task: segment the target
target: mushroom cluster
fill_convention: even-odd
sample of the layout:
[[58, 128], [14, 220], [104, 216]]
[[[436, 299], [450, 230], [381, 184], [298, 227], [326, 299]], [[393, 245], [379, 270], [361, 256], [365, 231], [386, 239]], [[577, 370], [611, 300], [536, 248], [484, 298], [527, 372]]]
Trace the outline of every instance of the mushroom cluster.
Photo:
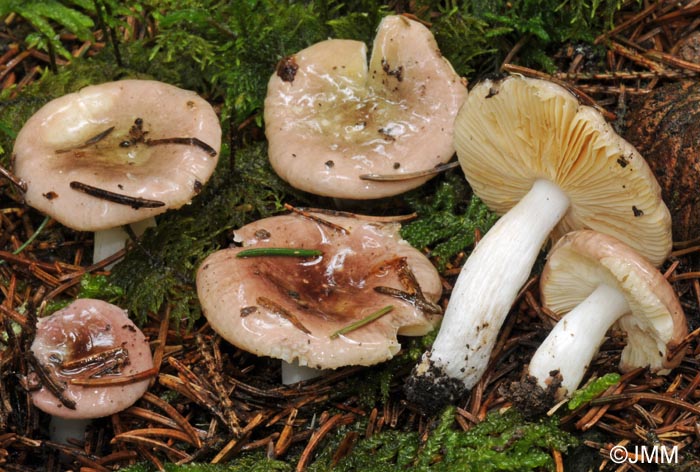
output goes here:
[[217, 251], [204, 260], [197, 273], [197, 289], [203, 312], [212, 328], [226, 340], [248, 352], [318, 369], [332, 369], [349, 365], [371, 365], [390, 359], [400, 348], [396, 335], [422, 335], [432, 330], [442, 311], [436, 304], [443, 290], [436, 269], [424, 255], [399, 237], [399, 223], [371, 220], [361, 216], [337, 215], [313, 212], [294, 213], [257, 220], [237, 230], [236, 239], [243, 245]]
[[500, 80], [484, 80], [474, 87], [456, 118], [455, 144], [460, 164], [472, 189], [494, 211], [503, 215], [479, 243], [461, 270], [451, 295], [439, 333], [432, 348], [415, 368], [405, 387], [409, 398], [432, 409], [453, 401], [478, 382], [485, 371], [500, 328], [518, 292], [525, 283], [544, 244], [550, 237], [554, 242], [571, 230], [585, 228], [612, 235], [630, 246], [658, 266], [665, 260], [671, 249], [670, 214], [661, 197], [660, 188], [647, 164], [633, 146], [619, 136], [594, 108], [580, 104], [576, 97], [562, 87], [547, 81], [516, 76], [509, 76]]
[[[423, 184], [456, 153], [471, 188], [501, 218], [481, 240], [461, 270], [442, 319], [440, 277], [427, 256], [400, 238], [398, 222], [346, 213], [295, 209], [289, 214], [262, 219], [235, 230], [235, 245], [212, 253], [201, 263], [196, 276], [197, 294], [209, 326], [225, 340], [245, 351], [317, 370], [378, 363], [393, 357], [401, 349], [397, 335], [424, 336], [443, 320], [437, 339], [406, 381], [407, 397], [432, 412], [462, 395], [482, 378], [502, 324], [547, 240], [555, 244], [541, 278], [542, 302], [562, 318], [530, 362], [528, 382], [556, 400], [575, 391], [609, 327], [616, 323], [629, 335], [620, 368], [647, 366], [659, 373], [675, 367], [682, 358], [677, 346], [687, 333], [683, 312], [671, 287], [657, 269], [671, 250], [671, 218], [651, 169], [636, 149], [617, 134], [594, 108], [583, 105], [565, 88], [543, 80], [513, 76], [480, 82], [470, 91], [441, 54], [428, 28], [404, 16], [388, 16], [380, 23], [369, 62], [363, 42], [330, 39], [283, 59], [269, 82], [264, 113], [270, 161], [276, 172], [293, 186], [318, 195], [349, 199], [374, 199], [397, 194]], [[210, 105], [194, 93], [154, 81], [126, 80], [87, 88], [48, 103], [30, 119], [16, 138], [13, 169], [25, 186], [26, 203], [79, 231], [100, 231], [137, 222], [188, 203], [201, 189], [215, 169], [221, 140], [220, 122]], [[151, 358], [147, 341], [121, 309], [96, 300], [81, 300], [39, 322], [31, 356], [38, 381], [31, 398], [41, 410], [75, 419], [109, 415], [133, 403], [147, 389]]]
[[465, 84], [441, 54], [430, 30], [418, 22], [398, 14], [384, 17], [378, 29], [368, 67], [366, 45], [360, 41], [332, 39], [315, 44], [282, 60], [269, 82], [264, 111], [270, 161], [275, 171], [292, 186], [314, 194], [352, 200], [380, 198], [397, 194], [419, 186], [432, 176], [431, 170], [450, 160], [454, 153], [453, 137], [454, 117], [467, 96]]

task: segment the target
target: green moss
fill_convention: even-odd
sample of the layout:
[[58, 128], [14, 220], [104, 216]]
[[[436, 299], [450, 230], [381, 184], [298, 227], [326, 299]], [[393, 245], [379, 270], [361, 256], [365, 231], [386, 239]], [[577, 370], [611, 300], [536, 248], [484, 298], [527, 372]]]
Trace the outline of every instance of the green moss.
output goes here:
[[[454, 409], [450, 408], [444, 412], [426, 441], [422, 442], [417, 433], [389, 429], [358, 441], [349, 455], [338, 460], [335, 456], [340, 442], [351, 431], [362, 432], [363, 424], [359, 423], [347, 428], [342, 428], [325, 441], [307, 470], [311, 472], [390, 472], [409, 469], [416, 472], [471, 472], [553, 470], [552, 450], [564, 452], [577, 443], [571, 435], [560, 430], [553, 419], [536, 422], [525, 422], [516, 412], [492, 413], [483, 422], [466, 432], [455, 428]], [[166, 467], [168, 472], [281, 471], [292, 470], [293, 459], [287, 463], [266, 459], [261, 452], [242, 454], [225, 466], [190, 465], [185, 468]], [[152, 469], [142, 467], [124, 469], [130, 472], [146, 472]]]
[[[235, 165], [231, 167], [227, 149], [223, 150], [215, 175], [191, 204], [179, 210], [166, 213], [157, 219], [157, 227], [147, 230], [136, 247], [113, 269], [111, 281], [125, 291], [121, 303], [141, 322], [145, 321], [148, 312], [157, 314], [167, 299], [172, 308], [171, 315], [175, 321], [184, 321], [191, 326], [199, 317], [201, 313], [194, 286], [196, 271], [202, 260], [210, 253], [230, 243], [230, 231], [254, 220], [271, 215], [282, 210], [282, 202], [288, 197], [293, 198], [297, 193], [276, 176], [269, 166], [264, 143], [257, 142], [249, 145], [237, 153]], [[303, 201], [303, 196], [297, 195], [296, 200]]]
[[[115, 302], [125, 294], [122, 288], [111, 283], [107, 276], [101, 275], [86, 274], [81, 277], [79, 285], [79, 292], [77, 298], [87, 298], [98, 299], [110, 302]], [[65, 307], [73, 301], [72, 299], [59, 299], [57, 300], [51, 300], [44, 309], [42, 315], [49, 315], [54, 312]]]
[[[557, 419], [548, 419], [535, 422], [526, 422], [517, 412], [510, 410], [504, 413], [491, 412], [482, 423], [465, 432], [457, 428], [454, 420], [455, 408], [448, 408], [441, 416], [425, 442], [421, 442], [419, 435], [414, 431], [407, 432], [389, 429], [358, 441], [351, 453], [334, 464], [334, 457], [339, 443], [347, 434], [347, 430], [339, 430], [333, 438], [327, 441], [308, 470], [312, 472], [332, 471], [337, 472], [379, 472], [411, 469], [416, 472], [470, 472], [552, 470], [554, 466], [551, 456], [551, 450], [565, 452], [577, 443], [574, 437], [558, 428]], [[352, 427], [362, 434], [364, 425], [359, 424]]]
[[[258, 453], [253, 454], [246, 454], [242, 456], [232, 464], [199, 464], [175, 465], [170, 463], [164, 464], [165, 472], [290, 472], [294, 469], [288, 464], [281, 461], [269, 459]], [[154, 472], [156, 469], [150, 464], [141, 463], [136, 465], [120, 469], [124, 472]]]
[[472, 195], [464, 178], [460, 172], [450, 172], [443, 180], [435, 182], [436, 188], [430, 194], [430, 187], [425, 187], [408, 195], [406, 198], [410, 206], [419, 216], [416, 220], [403, 226], [401, 230], [401, 236], [416, 248], [430, 248], [429, 254], [434, 260], [441, 272], [455, 255], [469, 248], [474, 242], [475, 229], [479, 229], [484, 234], [498, 218], [476, 196]]
[[608, 388], [619, 383], [621, 376], [617, 373], [609, 373], [592, 381], [582, 388], [575, 391], [567, 405], [569, 410], [573, 410], [590, 401], [600, 395]]

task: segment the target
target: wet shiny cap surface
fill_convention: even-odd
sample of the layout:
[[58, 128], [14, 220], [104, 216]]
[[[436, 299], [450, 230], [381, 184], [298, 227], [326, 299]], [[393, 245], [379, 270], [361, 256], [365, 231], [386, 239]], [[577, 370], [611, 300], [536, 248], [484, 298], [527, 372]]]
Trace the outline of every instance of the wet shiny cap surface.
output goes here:
[[[429, 309], [439, 299], [442, 289], [438, 274], [428, 259], [398, 236], [399, 224], [366, 221], [361, 218], [332, 216], [313, 213], [314, 217], [322, 219], [325, 223], [296, 214], [273, 217], [254, 222], [235, 232], [243, 246], [221, 250], [208, 257], [200, 266], [197, 277], [197, 289], [204, 313], [211, 327], [229, 342], [249, 352], [323, 369], [351, 365], [371, 365], [390, 358], [400, 349], [396, 334], [421, 335], [431, 330], [439, 317]], [[245, 249], [278, 247], [321, 250], [321, 255], [310, 257], [282, 257], [276, 256], [238, 257]], [[334, 333], [388, 306], [392, 306], [391, 311], [360, 328], [332, 337]]]
[[375, 174], [395, 177], [431, 169], [450, 160], [454, 153], [452, 140], [454, 117], [467, 96], [466, 87], [451, 65], [441, 54], [430, 30], [420, 23], [398, 15], [389, 15], [380, 23], [368, 64], [366, 45], [358, 41], [334, 39], [322, 41], [282, 60], [269, 82], [264, 113], [270, 161], [276, 172], [293, 186], [314, 194], [356, 200], [379, 198], [398, 194], [419, 186], [430, 178], [425, 176], [406, 180], [381, 182], [365, 180], [360, 176]]
[[221, 131], [218, 117], [209, 103], [193, 92], [164, 83], [150, 80], [124, 80], [91, 86], [48, 102], [27, 121], [17, 136], [13, 150], [15, 174], [26, 183], [25, 201], [29, 205], [49, 215], [70, 228], [83, 231], [96, 231], [139, 221], [189, 203], [209, 179], [216, 165], [221, 142]]
[[79, 299], [66, 307], [38, 321], [36, 336], [30, 349], [41, 371], [33, 374], [42, 387], [31, 394], [34, 405], [49, 414], [65, 418], [96, 418], [110, 415], [129, 407], [145, 393], [149, 384], [149, 379], [123, 385], [97, 386], [83, 386], [70, 383], [75, 379], [82, 380], [117, 379], [147, 371], [153, 367], [152, 357], [148, 341], [121, 308], [100, 300], [88, 299]]

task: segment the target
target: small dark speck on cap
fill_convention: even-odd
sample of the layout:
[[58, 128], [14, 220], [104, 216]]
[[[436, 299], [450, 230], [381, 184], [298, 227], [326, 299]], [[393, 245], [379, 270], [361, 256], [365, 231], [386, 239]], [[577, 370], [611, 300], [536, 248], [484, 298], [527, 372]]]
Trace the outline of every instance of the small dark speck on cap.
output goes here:
[[52, 200], [58, 197], [58, 195], [56, 192], [52, 191], [42, 194], [46, 199], [51, 200]]
[[633, 206], [632, 208], [634, 216], [637, 217], [644, 215], [644, 214], [643, 210], [638, 209], [636, 206]]

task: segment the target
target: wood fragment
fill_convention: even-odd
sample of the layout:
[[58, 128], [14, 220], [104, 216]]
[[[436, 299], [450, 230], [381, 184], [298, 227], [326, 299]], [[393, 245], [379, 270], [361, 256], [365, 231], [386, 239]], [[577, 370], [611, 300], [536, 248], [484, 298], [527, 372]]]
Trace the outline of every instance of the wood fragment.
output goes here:
[[164, 202], [160, 201], [131, 196], [114, 192], [77, 181], [71, 181], [69, 185], [71, 189], [84, 193], [93, 197], [114, 203], [129, 206], [134, 209], [149, 208], [156, 208], [165, 206]]

